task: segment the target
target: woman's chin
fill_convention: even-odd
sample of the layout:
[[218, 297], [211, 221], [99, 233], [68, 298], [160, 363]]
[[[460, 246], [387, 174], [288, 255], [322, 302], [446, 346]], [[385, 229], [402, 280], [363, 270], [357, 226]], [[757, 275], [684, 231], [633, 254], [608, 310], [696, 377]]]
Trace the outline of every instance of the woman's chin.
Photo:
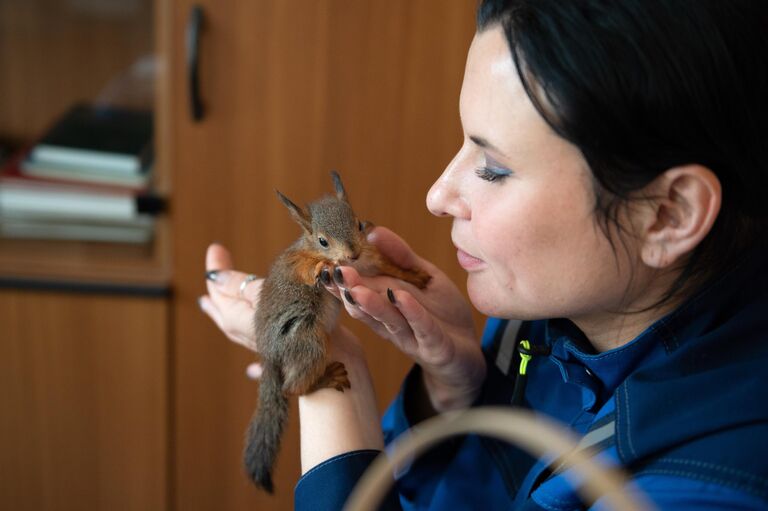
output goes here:
[[532, 308], [519, 300], [509, 289], [503, 289], [498, 286], [498, 279], [485, 275], [481, 272], [468, 274], [467, 281], [467, 293], [470, 301], [475, 308], [485, 316], [509, 319], [531, 320], [545, 318], [548, 311]]
[[493, 288], [482, 278], [482, 273], [469, 273], [467, 276], [467, 291], [469, 299], [473, 306], [481, 313], [487, 316], [499, 317], [499, 315], [502, 311], [503, 307], [498, 307], [501, 305], [499, 300], [494, 298]]

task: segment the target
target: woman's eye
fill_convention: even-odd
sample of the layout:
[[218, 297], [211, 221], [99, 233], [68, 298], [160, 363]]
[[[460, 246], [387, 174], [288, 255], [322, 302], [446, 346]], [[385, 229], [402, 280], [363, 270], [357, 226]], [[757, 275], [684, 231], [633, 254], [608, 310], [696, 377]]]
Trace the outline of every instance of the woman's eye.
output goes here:
[[358, 227], [361, 232], [365, 231], [364, 230], [364, 226], [362, 222], [358, 222]]
[[494, 182], [502, 180], [512, 174], [510, 170], [502, 168], [484, 166], [476, 169], [475, 172], [478, 177], [489, 182]]
[[328, 246], [328, 241], [323, 237], [319, 237], [318, 240], [321, 246], [327, 248]]

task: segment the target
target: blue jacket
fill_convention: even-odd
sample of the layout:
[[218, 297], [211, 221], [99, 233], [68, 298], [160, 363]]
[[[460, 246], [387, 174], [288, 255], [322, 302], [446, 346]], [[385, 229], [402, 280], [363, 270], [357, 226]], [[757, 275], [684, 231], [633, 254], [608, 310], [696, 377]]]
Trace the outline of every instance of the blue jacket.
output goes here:
[[[604, 462], [619, 465], [632, 474], [631, 490], [641, 490], [662, 510], [768, 510], [768, 274], [764, 267], [768, 251], [760, 249], [743, 258], [741, 263], [623, 347], [597, 354], [574, 324], [562, 319], [521, 323], [489, 318], [481, 341], [488, 365], [488, 375], [477, 404], [510, 405], [520, 360], [515, 346], [524, 338], [545, 355], [534, 356], [527, 368], [527, 383], [521, 405], [550, 416], [571, 428], [596, 450]], [[516, 448], [494, 440], [470, 435], [448, 442], [418, 459], [398, 480], [383, 509], [425, 510], [472, 509], [570, 510], [602, 508], [602, 502], [583, 503], [568, 482], [568, 468], [549, 467]], [[295, 490], [295, 507], [299, 510], [339, 510], [357, 480], [378, 452], [356, 451], [333, 458], [312, 469], [299, 480]], [[419, 376], [419, 367], [414, 367], [382, 421], [386, 443], [413, 425], [408, 415], [410, 390]]]

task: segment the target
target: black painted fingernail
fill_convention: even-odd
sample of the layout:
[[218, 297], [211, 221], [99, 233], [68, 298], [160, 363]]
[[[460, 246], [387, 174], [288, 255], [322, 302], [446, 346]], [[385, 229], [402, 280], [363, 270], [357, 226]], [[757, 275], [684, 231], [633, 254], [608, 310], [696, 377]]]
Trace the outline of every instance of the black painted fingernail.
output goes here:
[[393, 292], [391, 288], [387, 288], [387, 296], [389, 300], [392, 304], [396, 304], [396, 300]]
[[218, 274], [220, 270], [212, 270], [206, 272], [205, 276], [207, 280], [214, 282], [217, 280]]
[[331, 283], [331, 278], [330, 273], [327, 268], [323, 268], [323, 270], [321, 270], [320, 277], [321, 282], [328, 287]]
[[335, 283], [340, 286], [343, 286], [344, 284], [343, 274], [339, 267], [335, 267], [334, 269], [333, 278]]
[[348, 289], [345, 289], [344, 292], [345, 299], [352, 305], [356, 305], [356, 303]]

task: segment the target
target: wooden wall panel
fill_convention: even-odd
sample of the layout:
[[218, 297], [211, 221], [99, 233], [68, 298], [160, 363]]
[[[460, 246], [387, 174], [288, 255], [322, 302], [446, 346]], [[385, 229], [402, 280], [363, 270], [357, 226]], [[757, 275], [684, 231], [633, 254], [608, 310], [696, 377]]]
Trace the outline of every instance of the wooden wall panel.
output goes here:
[[0, 471], [0, 508], [18, 511], [67, 510], [157, 510], [168, 508], [168, 437], [169, 433], [168, 410], [168, 302], [160, 299], [6, 290], [0, 290]]
[[[455, 261], [448, 221], [431, 217], [424, 205], [427, 190], [461, 144], [458, 99], [466, 53], [474, 30], [474, 1], [413, 0], [208, 1], [202, 1], [207, 19], [201, 45], [201, 90], [207, 113], [202, 123], [191, 123], [189, 116], [183, 36], [191, 1], [177, 1], [171, 35], [172, 139], [171, 159], [173, 199], [176, 391], [176, 509], [292, 509], [292, 488], [299, 474], [296, 415], [292, 416], [276, 475], [277, 495], [270, 498], [250, 487], [240, 466], [243, 434], [256, 401], [257, 385], [246, 380], [243, 373], [252, 356], [227, 341], [197, 308], [196, 298], [204, 293], [203, 262], [205, 247], [216, 240], [232, 248], [239, 269], [264, 274], [274, 256], [300, 233], [274, 195], [276, 188], [300, 203], [331, 191], [328, 170], [339, 169], [359, 214], [402, 234], [422, 254], [447, 270], [463, 288], [464, 276]], [[354, 324], [375, 364], [373, 374], [382, 408], [395, 393], [410, 362], [373, 335]]]

